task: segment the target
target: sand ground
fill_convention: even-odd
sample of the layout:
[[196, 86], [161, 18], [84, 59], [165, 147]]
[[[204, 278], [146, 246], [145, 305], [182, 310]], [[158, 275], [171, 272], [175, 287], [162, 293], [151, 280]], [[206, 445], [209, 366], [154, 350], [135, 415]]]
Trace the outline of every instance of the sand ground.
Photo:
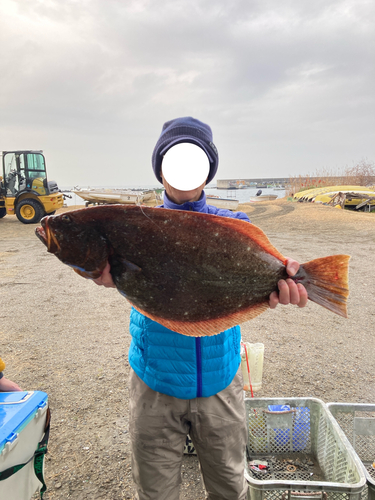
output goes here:
[[[36, 225], [23, 225], [12, 215], [0, 220], [0, 294], [1, 299], [0, 354], [7, 364], [6, 375], [26, 390], [41, 390], [48, 394], [52, 417], [49, 451], [46, 462], [46, 480], [49, 487], [44, 499], [111, 500], [135, 498], [131, 476], [130, 453], [128, 430], [128, 396], [127, 381], [129, 370], [127, 355], [129, 344], [128, 326], [130, 306], [116, 290], [100, 288], [79, 276], [47, 252], [34, 233]], [[375, 358], [374, 354], [375, 284], [374, 262], [375, 232], [375, 214], [349, 212], [321, 205], [294, 203], [278, 200], [274, 202], [260, 202], [241, 206], [255, 224], [262, 228], [279, 251], [301, 262], [336, 253], [351, 254], [350, 275], [349, 319], [344, 319], [310, 302], [305, 309], [289, 306], [278, 306], [242, 326], [243, 341], [265, 343], [265, 352], [262, 390], [256, 394], [260, 397], [318, 397], [325, 401], [360, 402], [375, 403]], [[204, 498], [196, 456], [185, 456], [182, 471], [181, 499], [199, 500]]]

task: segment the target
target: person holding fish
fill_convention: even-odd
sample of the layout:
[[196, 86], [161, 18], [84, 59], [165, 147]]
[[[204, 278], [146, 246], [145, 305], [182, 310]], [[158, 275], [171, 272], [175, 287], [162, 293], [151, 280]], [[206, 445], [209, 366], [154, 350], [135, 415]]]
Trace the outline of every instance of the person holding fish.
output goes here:
[[[130, 432], [132, 444], [132, 471], [139, 499], [178, 500], [181, 480], [181, 466], [186, 435], [190, 435], [198, 455], [208, 500], [242, 500], [246, 498], [247, 484], [244, 475], [244, 460], [247, 435], [242, 376], [240, 366], [240, 347], [241, 335], [239, 326], [217, 331], [217, 335], [203, 336], [198, 332], [187, 335], [180, 334], [147, 317], [133, 307], [130, 320], [131, 345], [129, 350], [130, 376]], [[152, 154], [152, 164], [156, 179], [165, 186], [164, 203], [160, 208], [193, 211], [238, 219], [251, 223], [245, 213], [219, 209], [206, 203], [204, 186], [213, 180], [218, 168], [218, 152], [214, 144], [211, 129], [207, 124], [191, 117], [183, 117], [166, 122]], [[279, 304], [293, 304], [303, 308], [309, 299], [303, 285], [288, 279], [278, 281], [278, 292], [270, 293], [268, 306], [273, 309]], [[93, 280], [98, 286], [115, 287], [108, 263], [100, 277]], [[298, 262], [287, 258], [286, 269], [289, 276], [294, 276], [299, 268]]]
[[209, 126], [191, 117], [183, 117], [165, 123], [152, 155], [152, 164], [155, 175], [165, 188], [164, 204], [157, 208], [123, 205], [104, 205], [44, 217], [35, 234], [51, 253], [82, 276], [94, 280], [96, 284], [115, 288], [131, 303], [130, 332], [132, 339], [129, 351], [130, 377], [130, 432], [132, 447], [132, 471], [139, 499], [177, 500], [179, 494], [182, 457], [187, 434], [191, 437], [199, 459], [208, 500], [245, 499], [247, 487], [244, 477], [244, 455], [247, 436], [240, 357], [241, 334], [239, 325], [280, 304], [293, 304], [304, 307], [309, 299], [339, 315], [347, 317], [349, 255], [334, 255], [320, 258], [301, 264], [285, 257], [272, 245], [262, 230], [251, 223], [245, 213], [222, 210], [207, 204], [204, 188], [215, 176], [218, 165], [218, 155]]

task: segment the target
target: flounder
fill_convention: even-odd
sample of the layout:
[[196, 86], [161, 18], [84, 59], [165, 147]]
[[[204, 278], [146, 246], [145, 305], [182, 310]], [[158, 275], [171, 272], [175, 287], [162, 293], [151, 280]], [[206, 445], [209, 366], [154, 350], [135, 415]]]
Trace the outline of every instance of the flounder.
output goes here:
[[[185, 335], [198, 336], [214, 335], [228, 328], [252, 319], [268, 309], [269, 294], [277, 289], [278, 280], [287, 278], [285, 257], [272, 245], [262, 230], [250, 223], [237, 219], [186, 211], [123, 205], [104, 205], [76, 210], [58, 215], [44, 217], [35, 232], [52, 254], [86, 278], [98, 278], [109, 260], [113, 280], [118, 290], [140, 312], [170, 329]], [[347, 317], [346, 301], [349, 294], [348, 283], [348, 255], [335, 255], [316, 259], [301, 265], [293, 280], [305, 286], [309, 299], [342, 316]]]

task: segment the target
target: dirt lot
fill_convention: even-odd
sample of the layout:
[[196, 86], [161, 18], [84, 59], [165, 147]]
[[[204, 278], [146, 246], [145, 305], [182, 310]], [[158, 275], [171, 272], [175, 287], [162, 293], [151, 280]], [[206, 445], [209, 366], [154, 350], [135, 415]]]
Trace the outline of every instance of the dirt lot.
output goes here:
[[[135, 498], [131, 477], [130, 452], [128, 429], [128, 396], [127, 381], [129, 369], [127, 358], [129, 343], [128, 326], [130, 307], [116, 290], [99, 288], [91, 282], [80, 277], [50, 254], [35, 236], [35, 225], [23, 225], [12, 215], [0, 220], [0, 294], [1, 299], [0, 354], [7, 364], [6, 375], [28, 390], [40, 390], [48, 393], [52, 417], [49, 451], [46, 462], [46, 478], [48, 489], [44, 499], [114, 500]], [[279, 200], [274, 202], [260, 202], [242, 206], [253, 222], [262, 228], [279, 251], [301, 262], [336, 253], [351, 254], [350, 275], [349, 319], [343, 319], [310, 302], [306, 309], [289, 306], [268, 311], [242, 327], [243, 340], [251, 342], [259, 341], [265, 344], [263, 384], [259, 397], [312, 396], [326, 401], [361, 402], [375, 402], [375, 367], [373, 323], [375, 319], [374, 282], [375, 214], [349, 212], [321, 205], [295, 203]], [[195, 456], [184, 456], [181, 499], [199, 500], [204, 498], [197, 462]]]

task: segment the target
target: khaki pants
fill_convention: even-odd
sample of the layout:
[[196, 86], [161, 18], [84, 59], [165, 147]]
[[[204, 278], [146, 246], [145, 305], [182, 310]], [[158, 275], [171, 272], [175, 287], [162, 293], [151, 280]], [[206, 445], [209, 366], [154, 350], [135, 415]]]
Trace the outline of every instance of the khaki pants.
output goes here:
[[153, 391], [131, 369], [130, 380], [130, 432], [132, 444], [132, 472], [140, 500], [178, 500], [183, 452], [187, 434], [191, 437], [198, 455], [208, 500], [246, 500], [247, 485], [244, 475], [244, 461], [247, 436], [242, 376], [240, 368], [232, 382], [225, 390], [212, 397], [184, 400], [172, 397]]

